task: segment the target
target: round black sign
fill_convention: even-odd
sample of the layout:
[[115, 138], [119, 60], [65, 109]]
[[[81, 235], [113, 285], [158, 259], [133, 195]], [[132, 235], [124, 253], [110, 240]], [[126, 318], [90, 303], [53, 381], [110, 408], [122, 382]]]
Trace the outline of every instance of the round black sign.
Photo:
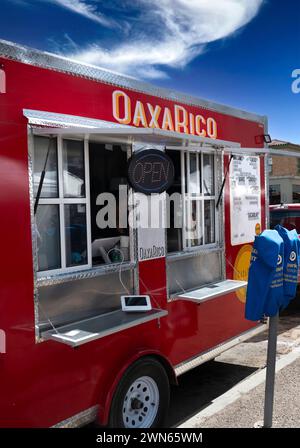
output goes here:
[[134, 190], [146, 194], [157, 193], [161, 193], [167, 190], [172, 185], [174, 178], [174, 166], [170, 157], [162, 151], [154, 149], [149, 149], [138, 152], [131, 157], [128, 163], [128, 178], [130, 183]]

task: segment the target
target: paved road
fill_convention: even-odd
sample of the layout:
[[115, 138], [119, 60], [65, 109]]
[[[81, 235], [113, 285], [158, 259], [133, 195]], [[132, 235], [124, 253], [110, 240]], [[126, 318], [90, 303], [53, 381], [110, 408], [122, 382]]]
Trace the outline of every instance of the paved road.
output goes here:
[[[258, 370], [265, 367], [266, 363], [267, 347], [267, 331], [229, 350], [221, 355], [214, 361], [204, 364], [180, 377], [179, 386], [172, 388], [172, 394], [169, 418], [167, 424], [168, 427], [178, 426], [193, 416], [206, 407], [210, 405], [212, 400], [223, 394]], [[295, 344], [300, 344], [300, 312], [280, 317], [278, 334], [279, 334], [277, 354], [278, 358], [287, 354]]]
[[216, 398], [224, 393], [256, 371], [256, 368], [225, 363], [215, 361], [211, 361], [196, 368], [180, 377], [179, 383], [179, 387], [172, 387], [171, 402], [169, 416], [166, 427], [176, 427], [194, 415], [207, 406]]
[[[215, 428], [253, 428], [258, 424], [260, 428], [263, 423], [264, 417], [265, 371], [261, 383], [249, 390], [243, 390], [237, 399], [231, 403], [227, 403], [222, 409], [224, 402], [224, 396], [214, 403], [214, 412], [210, 416], [211, 407], [205, 409], [206, 415], [202, 413], [195, 418], [186, 422], [186, 427]], [[276, 373], [274, 400], [274, 410], [272, 427], [277, 428], [300, 428], [300, 386], [299, 382], [300, 362], [300, 353], [298, 347], [293, 352], [282, 357], [277, 366], [279, 369], [284, 363], [284, 367]], [[246, 384], [252, 388], [251, 382], [247, 381], [242, 384], [245, 389]], [[256, 380], [260, 381], [260, 377], [251, 377], [251, 381]]]

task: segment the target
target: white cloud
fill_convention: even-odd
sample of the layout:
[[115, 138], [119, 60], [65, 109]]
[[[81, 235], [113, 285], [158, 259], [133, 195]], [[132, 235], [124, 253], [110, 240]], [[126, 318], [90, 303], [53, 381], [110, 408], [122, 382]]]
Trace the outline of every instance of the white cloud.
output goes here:
[[47, 1], [61, 6], [72, 11], [73, 12], [79, 14], [100, 24], [107, 27], [111, 27], [116, 25], [116, 23], [113, 19], [109, 19], [100, 13], [99, 13], [96, 5], [92, 4], [85, 0], [45, 0]]
[[[165, 67], [180, 68], [185, 67], [189, 62], [206, 50], [209, 43], [228, 37], [247, 24], [256, 16], [265, 0], [128, 0], [105, 2], [106, 9], [111, 11], [110, 17], [99, 12], [105, 0], [42, 0], [49, 3], [55, 4], [89, 19], [103, 26], [116, 29], [115, 39], [109, 48], [105, 48], [101, 42], [95, 42], [84, 46], [74, 42], [69, 35], [64, 45], [57, 44], [64, 55], [78, 60], [138, 77], [153, 79], [166, 77]], [[116, 6], [119, 11], [126, 11], [126, 20], [113, 18]], [[130, 10], [134, 12], [130, 20]]]
[[[167, 66], [175, 68], [184, 67], [193, 59], [204, 51], [209, 43], [229, 36], [251, 21], [257, 14], [264, 0], [131, 0], [131, 5], [140, 10], [139, 21], [135, 20], [132, 29], [131, 36], [107, 49], [99, 43], [94, 43], [69, 54], [72, 58], [118, 71], [124, 73], [145, 78], [160, 78], [166, 76], [163, 70]], [[84, 3], [72, 0], [54, 0], [58, 3]], [[97, 10], [90, 9], [88, 4], [85, 5], [86, 10], [94, 16]]]

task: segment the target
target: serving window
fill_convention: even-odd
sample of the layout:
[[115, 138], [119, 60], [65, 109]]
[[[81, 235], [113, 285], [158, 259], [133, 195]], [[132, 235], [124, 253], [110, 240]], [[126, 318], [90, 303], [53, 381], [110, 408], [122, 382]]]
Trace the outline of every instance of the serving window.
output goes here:
[[[207, 153], [175, 151], [167, 151], [174, 164], [175, 170], [175, 180], [173, 186], [168, 190], [169, 200], [169, 206], [167, 207], [168, 217], [167, 243], [168, 253], [172, 253], [216, 245], [218, 241], [217, 232], [218, 213], [216, 207], [216, 177], [215, 172], [216, 166], [214, 154]], [[177, 193], [177, 200], [173, 200], [173, 193]]]
[[[133, 294], [138, 290], [134, 242], [135, 229], [129, 231], [128, 218], [139, 218], [130, 195], [130, 210], [128, 206], [127, 161], [135, 142], [157, 145], [163, 149], [166, 141], [176, 146], [176, 151], [167, 151], [173, 161], [175, 169], [175, 179], [166, 196], [176, 193], [179, 198], [179, 208], [170, 200], [169, 219], [167, 230], [167, 283], [170, 296], [196, 288], [203, 284], [221, 279], [223, 250], [219, 244], [218, 231], [218, 222], [222, 217], [216, 210], [216, 172], [221, 177], [222, 156], [206, 152], [189, 152], [184, 144], [187, 139], [170, 132], [170, 137], [156, 129], [126, 128], [104, 128], [102, 124], [95, 128], [93, 119], [89, 127], [34, 129], [30, 137], [30, 154], [33, 164], [34, 219], [32, 223], [32, 234], [38, 262], [35, 301], [37, 338], [70, 338], [71, 331], [75, 339], [82, 336], [82, 341], [68, 341], [75, 345], [86, 340], [87, 325], [93, 323], [88, 337], [95, 339], [120, 330], [124, 315], [120, 310], [120, 295]], [[136, 315], [133, 322], [126, 322], [127, 328], [145, 321]], [[154, 309], [152, 315], [145, 318], [155, 319], [165, 311]], [[108, 315], [116, 321], [108, 330], [109, 321]], [[56, 330], [63, 327], [67, 330], [65, 335]], [[194, 137], [197, 143], [203, 144], [203, 138]], [[119, 142], [114, 144], [102, 141]]]
[[[33, 165], [33, 185], [36, 210], [35, 218], [38, 268], [39, 275], [63, 273], [86, 269], [101, 265], [125, 261], [129, 260], [129, 230], [119, 225], [119, 205], [127, 212], [127, 183], [126, 179], [127, 159], [127, 148], [119, 145], [108, 145], [80, 140], [34, 136]], [[121, 199], [124, 203], [120, 204], [119, 186], [125, 187], [125, 193]], [[113, 210], [110, 217], [106, 219], [105, 210], [112, 206]], [[109, 196], [105, 201], [107, 192]], [[103, 219], [99, 219], [100, 214]]]
[[[222, 218], [222, 210], [216, 208], [217, 196], [217, 180], [220, 176], [221, 170], [221, 156], [207, 152], [195, 152], [180, 150], [167, 150], [168, 155], [172, 158], [175, 169], [175, 180], [173, 186], [168, 190], [169, 202], [167, 209], [169, 227], [167, 231], [167, 268], [169, 295], [175, 296], [223, 279], [224, 254], [220, 245], [219, 228], [219, 222]], [[177, 200], [173, 201], [174, 193], [177, 193]]]
[[102, 144], [91, 141], [89, 145], [90, 175], [91, 220], [92, 262], [93, 266], [95, 266], [107, 263], [128, 261], [130, 257], [129, 237], [128, 216], [127, 181], [127, 145], [122, 145]]

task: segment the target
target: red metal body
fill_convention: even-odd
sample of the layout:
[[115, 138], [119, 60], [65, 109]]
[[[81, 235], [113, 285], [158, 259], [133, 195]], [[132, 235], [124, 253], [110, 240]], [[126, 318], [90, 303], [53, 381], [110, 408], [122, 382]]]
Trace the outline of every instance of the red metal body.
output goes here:
[[[153, 291], [157, 303], [170, 313], [162, 320], [159, 328], [156, 320], [145, 324], [142, 331], [138, 326], [89, 343], [76, 349], [51, 341], [36, 343], [34, 323], [34, 289], [28, 163], [27, 121], [22, 112], [24, 108], [105, 120], [113, 122], [111, 98], [115, 86], [30, 65], [0, 57], [0, 62], [4, 67], [7, 81], [6, 94], [0, 94], [0, 190], [1, 218], [0, 222], [1, 246], [0, 269], [1, 274], [0, 297], [0, 326], [6, 333], [6, 354], [0, 354], [0, 426], [44, 427], [53, 425], [98, 404], [100, 423], [107, 423], [111, 398], [116, 386], [124, 371], [132, 362], [142, 356], [152, 354], [171, 366], [175, 366], [238, 335], [255, 326], [244, 319], [244, 306], [234, 293], [211, 300], [200, 305], [184, 301], [168, 302], [166, 284], [166, 259], [162, 258], [139, 262], [140, 291]], [[260, 123], [211, 111], [210, 115], [219, 121], [218, 138], [238, 142], [244, 147], [262, 147], [255, 140], [256, 136], [265, 133]], [[225, 190], [225, 238], [227, 263], [226, 270], [228, 278], [232, 278], [235, 259], [241, 246], [232, 247], [230, 241], [229, 186], [228, 181]], [[130, 91], [131, 98], [163, 107], [171, 107], [173, 101]], [[261, 182], [262, 228], [265, 222], [265, 196], [264, 161], [262, 157], [261, 162]], [[189, 113], [207, 115], [207, 110], [184, 104]], [[226, 155], [224, 161], [225, 167], [229, 159]]]

